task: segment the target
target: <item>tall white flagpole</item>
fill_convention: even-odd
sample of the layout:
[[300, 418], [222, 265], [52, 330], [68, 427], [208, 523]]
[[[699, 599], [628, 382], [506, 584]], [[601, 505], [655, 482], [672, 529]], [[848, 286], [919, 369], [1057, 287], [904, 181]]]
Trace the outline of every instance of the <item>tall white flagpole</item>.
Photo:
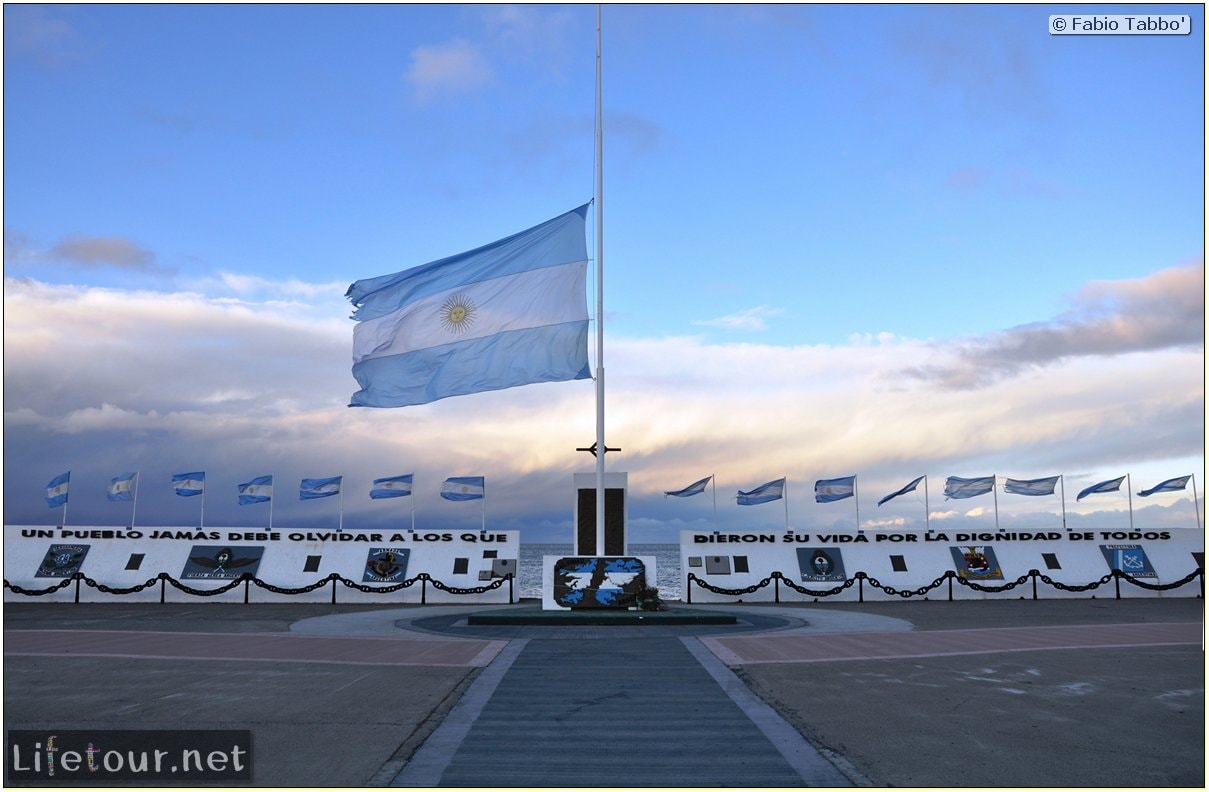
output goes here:
[[717, 520], [716, 497], [716, 478], [715, 474], [711, 474], [711, 489], [713, 497], [713, 519], [714, 529], [717, 530]]
[[785, 512], [785, 528], [787, 532], [789, 529], [788, 496], [787, 479], [784, 485], [783, 483], [783, 494], [782, 498], [784, 502]]
[[338, 532], [342, 532], [343, 503], [343, 482], [341, 477], [339, 495], [340, 499], [339, 504]]
[[596, 136], [597, 194], [596, 198], [597, 246], [596, 254], [597, 282], [596, 328], [597, 332], [596, 407], [596, 467], [595, 540], [597, 557], [605, 555], [605, 459], [606, 451], [604, 405], [604, 381], [605, 373], [603, 361], [603, 284], [603, 132], [602, 99], [601, 16], [601, 5], [597, 4], [596, 99]]
[[481, 500], [481, 531], [485, 533], [485, 513], [486, 491], [485, 478], [484, 476], [483, 492], [483, 496]]
[[[271, 495], [269, 500], [270, 504], [269, 511], [268, 530], [271, 531], [272, 527], [272, 522], [273, 504], [274, 500], [273, 495]], [[270, 480], [271, 484], [269, 485], [272, 486], [273, 482], [273, 478], [271, 475]]]
[[206, 484], [203, 477], [203, 482], [201, 496], [201, 502], [199, 518], [199, 530], [204, 529], [204, 506], [206, 490]]

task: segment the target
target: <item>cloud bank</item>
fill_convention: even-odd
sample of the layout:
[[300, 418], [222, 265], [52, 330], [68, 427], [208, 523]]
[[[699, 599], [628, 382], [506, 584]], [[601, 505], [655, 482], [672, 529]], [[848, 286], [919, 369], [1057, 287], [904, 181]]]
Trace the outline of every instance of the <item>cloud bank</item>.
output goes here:
[[1070, 358], [1111, 356], [1183, 348], [1202, 348], [1205, 335], [1204, 268], [1202, 259], [1194, 264], [1164, 270], [1143, 279], [1115, 282], [1100, 281], [1087, 284], [1074, 298], [1069, 309], [1055, 320], [1022, 326], [980, 338], [958, 341], [945, 361], [902, 369], [899, 373], [950, 388], [979, 388], [1019, 374], [1030, 367], [1046, 366]]
[[[876, 499], [927, 473], [933, 518], [986, 524], [994, 518], [989, 503], [944, 502], [944, 475], [1035, 477], [1065, 473], [1069, 519], [1124, 523], [1125, 497], [1103, 496], [1074, 504], [1074, 491], [1096, 481], [1133, 471], [1135, 488], [1203, 468], [1203, 264], [1197, 262], [1134, 281], [1088, 283], [1063, 314], [1045, 322], [950, 342], [878, 334], [839, 345], [716, 344], [699, 337], [609, 338], [608, 416], [609, 468], [630, 473], [632, 541], [674, 540], [677, 528], [713, 526], [712, 496], [664, 500], [662, 493], [715, 474], [720, 528], [783, 527], [784, 506], [736, 507], [733, 493], [787, 475], [790, 524], [803, 527], [854, 527], [853, 501], [816, 505], [810, 490], [815, 479], [858, 474], [862, 526], [920, 527], [925, 516], [922, 490], [876, 508]], [[419, 407], [393, 410], [349, 409], [351, 330], [340, 288], [293, 282], [279, 284], [227, 274], [204, 291], [164, 292], [45, 284], [32, 278], [5, 280], [5, 523], [51, 523], [59, 518], [42, 500], [46, 481], [63, 470], [72, 470], [72, 524], [120, 524], [129, 507], [104, 500], [104, 485], [122, 470], [142, 471], [138, 516], [143, 524], [188, 524], [196, 504], [173, 496], [167, 482], [176, 471], [208, 471], [207, 525], [263, 525], [265, 510], [235, 505], [235, 485], [258, 475], [276, 475], [275, 526], [334, 526], [336, 504], [297, 501], [300, 478], [345, 475], [345, 524], [398, 524], [400, 505], [368, 501], [372, 478], [415, 472], [417, 521], [474, 529], [481, 513], [437, 498], [440, 481], [453, 475], [487, 475], [489, 525], [524, 530], [527, 541], [570, 537], [572, 472], [591, 470], [591, 457], [575, 451], [595, 438], [592, 382], [554, 383], [457, 398]], [[1060, 506], [1058, 499], [999, 496], [1001, 522], [1053, 526]], [[1194, 527], [1190, 494], [1135, 505], [1166, 526]]]

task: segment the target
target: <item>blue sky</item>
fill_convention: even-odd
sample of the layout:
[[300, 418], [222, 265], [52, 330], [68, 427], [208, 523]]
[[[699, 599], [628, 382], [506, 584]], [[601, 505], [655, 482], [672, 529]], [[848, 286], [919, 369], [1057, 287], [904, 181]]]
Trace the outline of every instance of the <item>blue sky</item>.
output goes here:
[[[1125, 495], [1073, 500], [1082, 487], [1129, 472], [1137, 490], [1173, 476], [1204, 473], [1204, 7], [1139, 5], [1136, 10], [1192, 15], [1191, 36], [1050, 36], [1049, 13], [1130, 13], [1132, 6], [624, 5], [604, 7], [605, 249], [609, 443], [624, 448], [609, 467], [630, 472], [632, 541], [674, 539], [677, 529], [713, 527], [709, 496], [678, 502], [660, 494], [716, 472], [720, 528], [784, 526], [781, 506], [735, 507], [731, 496], [787, 475], [791, 526], [852, 527], [850, 507], [812, 502], [813, 480], [858, 473], [862, 527], [919, 527], [924, 506], [905, 497], [878, 509], [877, 498], [926, 473], [935, 518], [977, 527], [993, 520], [991, 500], [943, 501], [944, 476], [1065, 476], [1071, 523], [1126, 526]], [[334, 525], [334, 504], [296, 499], [299, 478], [346, 475], [345, 525], [396, 520], [400, 506], [367, 501], [371, 478], [415, 471], [417, 522], [477, 527], [479, 511], [435, 498], [443, 477], [486, 474], [489, 524], [535, 539], [570, 536], [570, 473], [592, 467], [574, 448], [594, 439], [591, 383], [555, 383], [395, 410], [351, 410], [349, 283], [469, 249], [537, 224], [593, 196], [595, 6], [6, 5], [4, 14], [5, 429], [4, 517], [7, 524], [55, 523], [42, 494], [53, 475], [72, 470], [69, 524], [121, 524], [129, 506], [105, 501], [105, 484], [124, 470], [142, 472], [137, 522], [179, 526], [197, 518], [194, 500], [171, 495], [172, 472], [208, 471], [207, 525], [263, 525], [266, 509], [235, 506], [236, 483], [275, 474], [274, 526]], [[1133, 501], [1138, 523], [1195, 528], [1191, 491]], [[999, 495], [999, 517], [1005, 525], [1053, 526], [1059, 499]]]

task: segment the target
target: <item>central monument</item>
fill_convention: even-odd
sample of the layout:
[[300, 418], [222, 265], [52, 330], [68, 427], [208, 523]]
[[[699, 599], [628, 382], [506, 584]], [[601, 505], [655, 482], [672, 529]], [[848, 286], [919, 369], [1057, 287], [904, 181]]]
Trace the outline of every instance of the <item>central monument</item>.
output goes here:
[[627, 525], [628, 519], [628, 501], [627, 496], [628, 474], [623, 472], [609, 472], [604, 474], [605, 507], [604, 512], [604, 548], [597, 548], [596, 473], [576, 473], [573, 478], [576, 496], [574, 514], [574, 554], [582, 556], [612, 556], [625, 555], [628, 551]]
[[[573, 526], [573, 557], [548, 556], [544, 560], [543, 609], [626, 609], [636, 607], [655, 569], [655, 558], [629, 556], [627, 533], [628, 513], [627, 474], [623, 472], [604, 473], [604, 531], [597, 531], [597, 496], [599, 480], [596, 473], [576, 473], [573, 477], [575, 492]], [[603, 548], [597, 546], [603, 535]]]

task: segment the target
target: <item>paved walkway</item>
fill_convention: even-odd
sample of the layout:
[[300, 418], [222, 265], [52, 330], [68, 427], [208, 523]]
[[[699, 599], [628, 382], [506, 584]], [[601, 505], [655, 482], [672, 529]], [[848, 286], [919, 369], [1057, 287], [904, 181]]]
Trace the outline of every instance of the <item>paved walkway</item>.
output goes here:
[[415, 757], [392, 781], [392, 786], [507, 787], [741, 786], [746, 787], [849, 786], [846, 778], [692, 638], [651, 638], [622, 641], [518, 640], [491, 675], [483, 675]]

